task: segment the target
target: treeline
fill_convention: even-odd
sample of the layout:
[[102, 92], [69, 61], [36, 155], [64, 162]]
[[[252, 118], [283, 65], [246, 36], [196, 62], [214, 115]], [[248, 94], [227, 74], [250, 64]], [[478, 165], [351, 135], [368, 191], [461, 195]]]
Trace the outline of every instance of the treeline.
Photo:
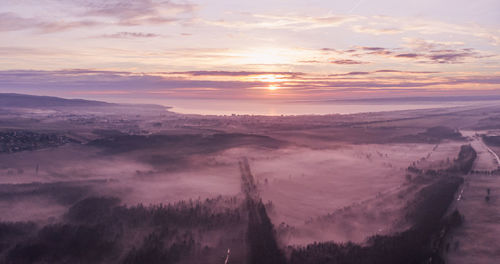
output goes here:
[[137, 150], [162, 149], [167, 149], [177, 155], [187, 155], [195, 153], [211, 153], [225, 149], [249, 145], [254, 145], [269, 148], [277, 148], [286, 143], [268, 136], [251, 134], [233, 133], [217, 133], [212, 135], [192, 134], [171, 135], [157, 134], [149, 135], [145, 136], [141, 135], [130, 135], [122, 134], [110, 135], [104, 134], [108, 137], [94, 140], [87, 144], [98, 147], [105, 149], [108, 153], [119, 153]]
[[500, 136], [489, 136], [483, 135], [483, 137], [482, 137], [485, 143], [492, 146], [500, 146]]
[[454, 197], [456, 191], [462, 182], [462, 178], [458, 177], [447, 177], [422, 189], [418, 194], [417, 200], [407, 215], [408, 218], [414, 223], [413, 227], [406, 231], [393, 235], [379, 235], [369, 238], [368, 245], [364, 246], [352, 243], [344, 243], [338, 244], [333, 242], [317, 243], [297, 248], [291, 248], [290, 264], [309, 264], [334, 263], [357, 264], [380, 263], [413, 263], [417, 264], [430, 261], [426, 263], [442, 263], [438, 248], [433, 247], [432, 242], [439, 234], [439, 232], [443, 227], [444, 222], [441, 221]]
[[463, 145], [460, 149], [458, 156], [453, 161], [451, 165], [447, 169], [433, 170], [434, 169], [425, 170], [418, 168], [414, 165], [408, 167], [406, 171], [417, 176], [413, 178], [407, 176], [410, 181], [414, 183], [427, 183], [441, 176], [446, 175], [458, 175], [470, 173], [477, 155], [476, 151], [469, 145]]
[[477, 156], [477, 154], [475, 150], [469, 145], [462, 145], [458, 157], [454, 161], [453, 165], [449, 168], [448, 167], [447, 172], [455, 173], [459, 173], [466, 174], [471, 171], [474, 162]]
[[250, 199], [247, 200], [248, 216], [247, 240], [249, 249], [248, 262], [250, 264], [286, 264], [286, 259], [276, 240], [276, 233], [273, 225], [267, 213], [266, 208], [262, 202], [263, 201], [254, 201]]
[[231, 247], [231, 258], [239, 262], [246, 260], [246, 243], [245, 232], [247, 225], [246, 214], [242, 214], [241, 200], [234, 198], [224, 198], [220, 197], [203, 201], [183, 201], [175, 204], [146, 206], [140, 205], [129, 207], [120, 204], [119, 199], [106, 197], [91, 197], [78, 202], [69, 209], [62, 222], [41, 227], [28, 223], [0, 223], [0, 263], [14, 264], [33, 263], [176, 263], [199, 263], [200, 259], [205, 263], [223, 263], [226, 250]]
[[239, 163], [241, 178], [241, 188], [244, 195], [245, 193], [245, 203], [248, 214], [247, 236], [246, 234], [248, 252], [247, 259], [247, 263], [252, 264], [286, 264], [286, 259], [277, 242], [275, 229], [267, 213], [266, 207], [262, 202], [249, 165], [248, 161], [245, 157]]
[[464, 138], [458, 130], [451, 128], [443, 126], [437, 126], [429, 128], [424, 132], [412, 135], [405, 135], [397, 137], [393, 140], [396, 142], [400, 142], [423, 143], [434, 143], [432, 144], [438, 143], [445, 139], [454, 140], [464, 140]]

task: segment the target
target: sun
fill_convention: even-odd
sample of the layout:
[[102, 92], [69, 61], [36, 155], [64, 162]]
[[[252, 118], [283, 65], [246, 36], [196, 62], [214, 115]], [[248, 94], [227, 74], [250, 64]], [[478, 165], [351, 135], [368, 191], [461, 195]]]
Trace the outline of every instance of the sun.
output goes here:
[[278, 89], [279, 87], [275, 85], [270, 85], [266, 88], [269, 90], [273, 91]]
[[286, 82], [286, 75], [278, 74], [261, 74], [254, 76], [248, 77], [248, 79], [264, 83], [262, 84], [264, 85], [259, 88], [261, 89], [265, 89], [271, 91], [275, 91], [282, 88], [281, 85], [285, 80]]

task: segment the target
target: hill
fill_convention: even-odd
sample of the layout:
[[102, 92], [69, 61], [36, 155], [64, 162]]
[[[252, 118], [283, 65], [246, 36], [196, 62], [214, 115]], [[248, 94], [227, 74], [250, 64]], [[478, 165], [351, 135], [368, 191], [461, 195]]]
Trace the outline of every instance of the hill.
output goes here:
[[111, 106], [115, 104], [98, 101], [85, 100], [81, 99], [66, 99], [57, 97], [43, 96], [38, 96], [22, 94], [8, 93], [0, 93], [0, 107], [14, 107], [29, 108], [62, 107], [70, 106], [75, 107], [84, 107], [107, 106]]

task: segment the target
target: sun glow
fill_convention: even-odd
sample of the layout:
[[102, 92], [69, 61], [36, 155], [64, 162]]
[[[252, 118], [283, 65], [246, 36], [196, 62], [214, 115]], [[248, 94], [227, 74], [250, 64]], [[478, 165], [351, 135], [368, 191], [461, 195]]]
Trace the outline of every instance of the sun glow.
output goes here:
[[264, 75], [260, 75], [253, 78], [257, 79], [259, 81], [265, 82], [269, 82], [273, 83], [283, 81], [283, 79], [282, 78], [286, 77], [282, 75], [271, 74], [266, 74]]
[[259, 88], [260, 89], [265, 89], [270, 91], [274, 91], [283, 88], [279, 86], [284, 82], [288, 80], [284, 79], [288, 77], [286, 75], [278, 74], [262, 74], [260, 75], [259, 75], [248, 77], [249, 80], [258, 81], [263, 83], [264, 85]]
[[268, 83], [277, 83], [285, 81], [287, 81], [287, 77], [286, 75], [276, 74], [261, 74], [259, 75], [252, 76], [245, 78], [248, 80], [252, 81], [256, 81]]
[[269, 90], [273, 91], [278, 89], [279, 87], [275, 85], [270, 85], [266, 88]]
[[263, 65], [269, 65], [288, 64], [293, 62], [296, 55], [296, 51], [291, 49], [281, 48], [254, 48], [242, 52], [238, 54], [239, 58], [239, 62], [244, 64]]

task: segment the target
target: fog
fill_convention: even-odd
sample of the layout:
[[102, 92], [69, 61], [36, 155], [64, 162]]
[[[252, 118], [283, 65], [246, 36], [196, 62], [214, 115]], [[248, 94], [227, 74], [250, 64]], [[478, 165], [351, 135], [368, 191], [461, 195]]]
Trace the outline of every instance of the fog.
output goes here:
[[[396, 231], [393, 224], [401, 219], [402, 207], [407, 199], [393, 199], [404, 189], [406, 169], [412, 163], [424, 163], [423, 157], [430, 156], [435, 160], [453, 159], [459, 148], [458, 142], [442, 143], [438, 148], [432, 144], [377, 144], [359, 145], [340, 144], [334, 148], [319, 149], [291, 146], [274, 149], [255, 147], [244, 147], [230, 148], [216, 153], [190, 155], [183, 169], [173, 169], [142, 161], [141, 157], [151, 153], [147, 151], [109, 155], [96, 147], [72, 144], [53, 149], [45, 149], [29, 152], [21, 152], [3, 156], [4, 165], [1, 172], [2, 184], [24, 184], [28, 187], [32, 181], [45, 184], [31, 186], [32, 192], [16, 192], [9, 188], [9, 195], [17, 196], [13, 201], [3, 202], [3, 221], [54, 221], [62, 216], [71, 203], [83, 198], [96, 195], [117, 197], [126, 205], [172, 203], [183, 200], [200, 200], [220, 196], [234, 196], [240, 193], [240, 178], [237, 162], [244, 157], [248, 158], [263, 201], [271, 202], [270, 217], [276, 225], [284, 224], [295, 228], [295, 232], [284, 234], [283, 242], [289, 244], [304, 244], [316, 241], [348, 241], [361, 242], [371, 235]], [[79, 194], [72, 200], [63, 201], [56, 195], [40, 189], [47, 189], [52, 182], [65, 187], [58, 187], [58, 192], [74, 192], [77, 187]], [[324, 224], [319, 218], [329, 216], [345, 219], [339, 222]], [[346, 218], [342, 208], [350, 208], [350, 218]]]
[[[200, 258], [209, 263], [223, 263], [226, 259], [235, 263], [316, 263], [330, 257], [355, 263], [366, 263], [375, 259], [381, 263], [405, 263], [415, 260], [458, 258], [476, 250], [469, 240], [480, 241], [487, 252], [495, 252], [477, 232], [497, 232], [496, 226], [485, 224], [495, 218], [497, 185], [490, 176], [498, 172], [493, 153], [499, 146], [494, 122], [485, 121], [485, 110], [461, 109], [470, 113], [465, 117], [456, 109], [439, 109], [350, 115], [270, 117], [264, 116], [194, 116], [168, 113], [154, 107], [137, 114], [132, 110], [121, 112], [120, 107], [114, 106], [108, 113], [105, 106], [92, 112], [64, 111], [57, 109], [36, 112], [8, 110], [0, 133], [0, 232], [0, 260], [9, 263], [69, 263], [199, 263]], [[485, 198], [485, 187], [493, 191]], [[401, 254], [385, 254], [383, 249]], [[459, 123], [466, 129], [457, 130]], [[467, 220], [477, 214], [475, 221]]]

